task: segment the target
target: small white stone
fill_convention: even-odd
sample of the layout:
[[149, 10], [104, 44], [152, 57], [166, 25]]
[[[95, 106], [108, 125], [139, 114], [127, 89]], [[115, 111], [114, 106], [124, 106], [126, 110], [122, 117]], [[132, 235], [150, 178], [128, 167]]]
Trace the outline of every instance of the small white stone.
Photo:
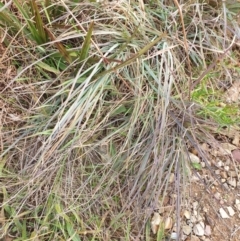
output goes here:
[[173, 222], [171, 217], [167, 217], [165, 221], [165, 227], [164, 225], [165, 230], [168, 230], [172, 228]]
[[176, 232], [172, 232], [170, 238], [171, 239], [176, 240], [177, 238], [177, 233]]
[[206, 165], [206, 163], [204, 162], [199, 163], [201, 164], [201, 165], [203, 169]]
[[203, 209], [204, 212], [207, 213], [209, 211], [207, 207], [204, 206]]
[[198, 202], [196, 200], [195, 203], [194, 201], [192, 205], [194, 210], [196, 210], [198, 206]]
[[182, 228], [183, 233], [186, 235], [190, 235], [192, 231], [192, 228], [190, 226], [186, 225], [185, 224]]
[[231, 206], [230, 206], [228, 207], [227, 208], [228, 212], [230, 216], [234, 216], [235, 212]]
[[206, 225], [204, 232], [204, 233], [206, 236], [210, 236], [211, 234], [211, 227], [208, 225]]
[[158, 212], [154, 212], [154, 214], [151, 221], [151, 228], [153, 233], [156, 234], [158, 230], [159, 226], [161, 222], [161, 217], [159, 213]]
[[173, 183], [175, 178], [174, 173], [171, 173], [169, 179], [169, 183]]
[[220, 201], [221, 206], [222, 205], [224, 204], [224, 200], [222, 198]]
[[218, 167], [222, 167], [223, 166], [223, 162], [222, 161], [218, 161], [217, 165]]
[[175, 222], [172, 229], [173, 232], [177, 232], [177, 223]]
[[225, 218], [230, 218], [228, 214], [227, 214], [223, 208], [220, 208], [219, 211], [222, 218], [227, 219]]
[[217, 191], [214, 195], [214, 197], [218, 200], [222, 199], [221, 198], [221, 194], [218, 192]]
[[215, 174], [218, 175], [220, 174], [220, 170], [218, 168], [216, 171], [215, 169]]
[[230, 190], [230, 189], [227, 183], [225, 182], [223, 185], [226, 190]]
[[203, 222], [199, 222], [201, 223], [197, 223], [193, 228], [193, 232], [197, 235], [200, 236], [204, 236], [204, 230], [205, 226]]
[[202, 216], [199, 214], [197, 216], [197, 221], [199, 222], [203, 220]]
[[228, 178], [227, 182], [229, 182], [227, 183], [233, 187], [236, 187], [237, 186], [237, 182], [235, 178], [230, 178], [232, 177]]
[[224, 166], [224, 169], [227, 171], [229, 171], [230, 167], [229, 169], [229, 166]]
[[190, 219], [190, 212], [188, 210], [184, 210], [183, 216], [184, 215], [186, 219]]
[[197, 220], [195, 216], [191, 216], [190, 220], [192, 223], [196, 223]]
[[240, 204], [240, 200], [238, 199], [236, 199], [235, 202], [235, 204]]
[[194, 153], [189, 153], [189, 156], [192, 163], [200, 163], [200, 161], [199, 157], [193, 154]]

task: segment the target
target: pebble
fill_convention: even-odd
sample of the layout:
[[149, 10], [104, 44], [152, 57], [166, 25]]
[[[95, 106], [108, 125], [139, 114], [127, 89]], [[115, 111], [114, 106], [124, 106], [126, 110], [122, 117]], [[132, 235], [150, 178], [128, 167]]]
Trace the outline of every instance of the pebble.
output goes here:
[[221, 198], [221, 194], [218, 192], [217, 191], [214, 195], [214, 197], [218, 200], [222, 199]]
[[237, 175], [236, 171], [231, 171], [227, 174], [231, 177], [237, 177]]
[[227, 173], [225, 172], [221, 172], [220, 174], [223, 179], [227, 179], [228, 177]]
[[207, 207], [204, 206], [203, 209], [204, 212], [207, 213], [209, 211]]
[[209, 147], [207, 143], [202, 143], [204, 144], [201, 144], [202, 149], [205, 151], [209, 151]]
[[220, 170], [218, 168], [215, 172], [216, 175], [219, 175], [220, 174]]
[[230, 216], [234, 216], [235, 212], [231, 206], [230, 206], [228, 207], [227, 208], [228, 212]]
[[192, 231], [192, 228], [190, 226], [186, 225], [185, 224], [182, 228], [183, 233], [186, 235], [190, 235]]
[[176, 232], [172, 232], [170, 238], [171, 239], [176, 240], [177, 238], [178, 237]]
[[197, 221], [199, 222], [203, 220], [203, 218], [199, 213], [197, 216]]
[[223, 162], [221, 161], [220, 160], [217, 164], [218, 167], [222, 167], [223, 166]]
[[230, 218], [229, 216], [223, 208], [220, 208], [219, 210], [220, 214], [223, 219]]
[[186, 219], [190, 219], [190, 215], [191, 216], [189, 211], [187, 210], [185, 210], [183, 214], [184, 215]]
[[200, 240], [197, 236], [193, 235], [192, 236], [187, 238], [185, 241], [200, 241]]
[[225, 183], [227, 182], [223, 183], [224, 188], [227, 190], [229, 190], [229, 187], [227, 183]]
[[204, 230], [205, 226], [203, 222], [201, 222], [197, 223], [193, 228], [193, 231], [196, 235], [201, 236], [205, 235], [204, 234]]
[[230, 165], [231, 161], [230, 162], [230, 158], [226, 160], [225, 161], [225, 165]]
[[210, 226], [215, 226], [215, 222], [214, 219], [210, 218], [209, 216], [205, 216], [207, 221]]
[[202, 169], [203, 168], [207, 165], [206, 164], [205, 162], [201, 162]]
[[198, 206], [198, 202], [196, 200], [195, 203], [194, 201], [192, 205], [194, 210], [196, 210]]
[[159, 226], [161, 222], [161, 217], [159, 213], [158, 212], [154, 212], [154, 214], [152, 218], [151, 225], [152, 232], [155, 234], [157, 233]]
[[231, 177], [227, 179], [228, 184], [232, 186], [232, 187], [236, 187], [237, 186], [237, 182], [235, 178], [231, 178]]
[[229, 166], [224, 166], [224, 169], [227, 171], [229, 171], [230, 167], [229, 169]]
[[238, 149], [237, 149], [233, 151], [232, 154], [233, 158], [236, 162], [240, 162], [240, 150]]
[[208, 225], [206, 225], [204, 232], [204, 233], [206, 236], [210, 236], [211, 234], [211, 227]]
[[234, 136], [234, 138], [232, 142], [233, 145], [238, 146], [239, 146], [239, 139], [240, 135], [239, 137], [239, 132], [236, 132]]
[[164, 225], [165, 230], [168, 230], [172, 228], [173, 223], [172, 218], [168, 217], [167, 217], [165, 221], [165, 227]]
[[174, 173], [171, 173], [169, 179], [169, 183], [173, 183], [175, 178], [175, 177]]
[[194, 223], [198, 220], [196, 218], [193, 214], [190, 219], [191, 222]]
[[192, 163], [200, 163], [200, 161], [199, 157], [191, 153], [189, 153], [189, 156]]
[[221, 199], [220, 202], [221, 206], [222, 205], [224, 204], [224, 200]]

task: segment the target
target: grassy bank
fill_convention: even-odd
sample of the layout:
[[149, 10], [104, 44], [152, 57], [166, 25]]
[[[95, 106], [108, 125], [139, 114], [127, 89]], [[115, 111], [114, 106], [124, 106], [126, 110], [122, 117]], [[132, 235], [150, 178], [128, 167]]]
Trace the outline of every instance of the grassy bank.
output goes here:
[[[239, 26], [236, 11], [239, 5], [222, 5], [215, 7], [208, 4], [189, 1], [184, 4], [166, 1], [82, 1], [14, 1], [0, 5], [1, 57], [0, 95], [1, 117], [1, 150], [0, 169], [1, 189], [0, 193], [1, 207], [0, 222], [3, 230], [2, 237], [7, 236], [20, 240], [156, 240], [150, 229], [149, 224], [153, 211], [163, 205], [165, 195], [171, 191], [176, 194], [175, 209], [176, 221], [180, 215], [180, 206], [185, 197], [184, 188], [191, 173], [191, 167], [185, 154], [189, 148], [194, 148], [201, 154], [200, 144], [212, 135], [210, 129], [225, 128], [239, 122], [239, 108], [237, 104], [225, 101], [224, 93], [239, 74]], [[169, 178], [172, 172], [175, 176], [174, 191], [169, 185]], [[159, 230], [158, 241], [161, 235]]]

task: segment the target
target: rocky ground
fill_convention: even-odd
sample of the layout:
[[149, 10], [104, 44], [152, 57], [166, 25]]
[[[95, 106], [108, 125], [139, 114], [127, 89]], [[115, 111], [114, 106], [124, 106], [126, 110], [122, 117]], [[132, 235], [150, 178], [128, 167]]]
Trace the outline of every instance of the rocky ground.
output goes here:
[[[193, 167], [190, 176], [190, 183], [184, 187], [185, 190], [182, 196], [186, 203], [182, 203], [180, 216], [181, 226], [181, 235], [180, 240], [189, 241], [240, 241], [240, 144], [239, 140], [240, 134], [240, 127], [236, 126], [235, 128], [227, 129], [221, 131], [213, 130], [216, 131], [215, 141], [207, 141], [201, 144], [201, 149], [206, 157], [205, 161], [194, 148], [190, 149], [187, 155], [190, 159]], [[176, 195], [173, 186], [170, 185], [169, 192], [167, 196], [162, 200], [163, 206], [154, 213], [151, 222], [152, 233], [158, 234], [161, 228], [168, 240], [177, 240], [176, 210], [175, 206], [176, 200]], [[239, 103], [240, 81], [236, 81], [226, 93], [226, 102], [235, 102]], [[172, 173], [168, 181], [173, 184], [176, 180], [175, 175]]]
[[[199, 176], [199, 178], [195, 176], [191, 187], [190, 208], [185, 210], [183, 214], [183, 218], [186, 225], [182, 227], [184, 235], [188, 236], [191, 234], [196, 235], [195, 238], [187, 238], [187, 240], [206, 240], [210, 241], [236, 240], [240, 240], [240, 180], [239, 182], [240, 174], [240, 168], [239, 164], [240, 150], [234, 145], [226, 143], [221, 144], [219, 150], [212, 151], [209, 157], [209, 163], [214, 174], [213, 174], [204, 166]], [[239, 136], [238, 131], [235, 136]]]
[[[198, 155], [197, 151], [193, 150], [188, 153], [195, 170], [191, 173], [190, 184], [185, 187], [185, 195], [187, 201], [183, 205], [180, 215], [181, 221], [181, 240], [190, 241], [224, 241], [228, 240], [235, 241], [240, 241], [240, 165], [239, 130], [226, 131], [225, 135], [222, 135], [222, 140], [227, 140], [230, 142], [223, 142], [219, 141], [219, 145], [213, 148], [209, 145], [205, 143], [202, 144], [202, 148], [207, 155], [207, 163], [202, 160]], [[163, 201], [164, 208], [161, 208], [154, 213], [151, 224], [153, 233], [157, 233], [159, 226], [163, 225], [165, 233], [168, 233], [169, 240], [177, 240], [177, 228], [175, 222], [176, 212], [173, 205], [176, 199], [176, 195], [170, 191], [169, 194]], [[169, 178], [169, 183], [174, 183], [175, 179], [174, 173]]]

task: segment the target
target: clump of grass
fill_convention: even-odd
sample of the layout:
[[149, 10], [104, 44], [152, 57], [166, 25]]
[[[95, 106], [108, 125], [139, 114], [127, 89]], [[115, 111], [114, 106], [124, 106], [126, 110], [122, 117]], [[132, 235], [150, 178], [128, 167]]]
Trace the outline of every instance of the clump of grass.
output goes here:
[[[203, 93], [208, 96], [214, 95], [215, 87], [214, 81], [206, 76], [204, 82], [199, 78], [211, 61], [223, 53], [227, 41], [221, 21], [221, 11], [216, 11], [202, 4], [188, 4], [181, 10], [180, 5], [154, 1], [131, 3], [127, 1], [105, 2], [99, 3], [94, 1], [81, 3], [58, 1], [30, 1], [30, 7], [24, 2], [15, 0], [6, 9], [1, 3], [0, 22], [2, 36], [2, 66], [9, 66], [8, 76], [2, 75], [0, 100], [4, 107], [1, 132], [1, 156], [0, 177], [2, 181], [1, 200], [1, 220], [4, 230], [3, 235], [10, 235], [20, 240], [124, 240], [135, 240], [143, 235], [150, 240], [149, 233], [144, 227], [154, 210], [159, 204], [159, 197], [167, 193], [169, 173], [174, 172], [177, 179], [175, 186], [178, 197], [177, 204], [178, 216], [182, 189], [188, 170], [184, 154], [189, 144], [197, 146], [199, 140], [194, 137], [198, 129], [185, 129], [183, 123], [190, 119], [192, 124], [196, 118], [213, 118], [215, 125], [221, 124], [222, 119], [230, 125], [229, 120], [234, 113], [224, 110], [219, 114], [211, 108], [216, 102], [202, 98]], [[193, 112], [189, 107], [192, 101], [198, 102], [201, 112]], [[223, 68], [216, 63], [212, 68], [225, 73]], [[192, 90], [195, 80], [199, 80], [199, 84]], [[159, 241], [165, 235], [159, 231]]]

